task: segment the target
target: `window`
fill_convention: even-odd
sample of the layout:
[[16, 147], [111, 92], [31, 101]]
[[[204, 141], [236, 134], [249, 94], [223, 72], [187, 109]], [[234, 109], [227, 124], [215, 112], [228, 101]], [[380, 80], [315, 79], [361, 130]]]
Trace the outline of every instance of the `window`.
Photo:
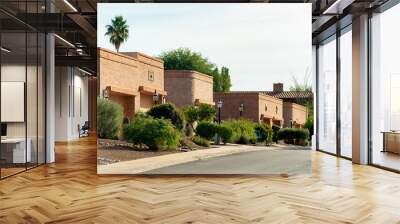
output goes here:
[[[0, 122], [2, 127], [2, 138], [11, 143], [0, 144], [0, 179], [36, 166], [45, 163], [45, 57], [45, 35], [37, 31], [15, 21], [7, 15], [0, 12], [0, 20], [2, 20], [0, 31], [0, 67], [1, 71], [0, 79], [1, 85], [0, 110], [3, 115]], [[36, 4], [43, 5], [41, 1], [30, 2], [31, 7], [27, 7], [26, 3], [21, 1], [18, 5], [21, 7], [21, 14], [26, 12], [31, 13], [35, 13], [38, 8]], [[10, 111], [8, 105], [12, 105], [13, 103], [17, 104], [14, 111]], [[12, 102], [6, 96], [13, 95], [16, 100]], [[6, 24], [4, 21], [10, 21]]]
[[341, 146], [340, 148], [342, 156], [350, 158], [352, 157], [352, 36], [351, 27], [348, 28], [351, 30], [346, 30], [341, 34], [340, 41], [340, 123]]
[[400, 91], [400, 65], [399, 61], [400, 43], [400, 34], [397, 29], [400, 18], [400, 3], [387, 10], [379, 14], [375, 14], [371, 19], [372, 49], [371, 61], [372, 68], [370, 84], [371, 86], [370, 110], [372, 151], [370, 155], [373, 164], [382, 166], [397, 170], [400, 170], [400, 113], [400, 105], [399, 101]]
[[318, 52], [318, 100], [317, 104], [318, 108], [318, 137], [319, 149], [331, 153], [336, 153], [336, 105], [336, 74], [337, 76], [336, 67], [336, 37], [335, 35], [319, 45]]
[[148, 71], [148, 80], [153, 81], [154, 81], [154, 72], [152, 71]]

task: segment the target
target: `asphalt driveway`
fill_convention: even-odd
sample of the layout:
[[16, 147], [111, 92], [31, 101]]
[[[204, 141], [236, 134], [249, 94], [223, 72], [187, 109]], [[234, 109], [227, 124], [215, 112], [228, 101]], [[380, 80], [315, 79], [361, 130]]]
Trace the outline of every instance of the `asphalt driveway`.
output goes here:
[[269, 150], [265, 150], [239, 153], [200, 160], [169, 166], [144, 172], [141, 174], [188, 174], [186, 175], [197, 174], [207, 175], [214, 174], [255, 174], [259, 175], [278, 174], [285, 174], [289, 175], [300, 174], [306, 174], [311, 173], [311, 150], [295, 149], [292, 147], [289, 149]]

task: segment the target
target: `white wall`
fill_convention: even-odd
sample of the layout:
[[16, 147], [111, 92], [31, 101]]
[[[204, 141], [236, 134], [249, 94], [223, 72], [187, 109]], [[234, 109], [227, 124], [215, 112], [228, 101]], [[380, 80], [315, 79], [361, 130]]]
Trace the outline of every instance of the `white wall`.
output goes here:
[[83, 125], [88, 119], [88, 78], [84, 76], [80, 71], [75, 68], [67, 67], [56, 67], [55, 100], [55, 141], [69, 141], [79, 138], [78, 125]]

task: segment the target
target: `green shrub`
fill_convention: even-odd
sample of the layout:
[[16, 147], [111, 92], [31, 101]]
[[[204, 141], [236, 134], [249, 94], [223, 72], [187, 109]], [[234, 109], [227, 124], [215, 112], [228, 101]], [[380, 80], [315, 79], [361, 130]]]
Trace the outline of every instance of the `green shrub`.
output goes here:
[[235, 143], [244, 144], [246, 144], [250, 142], [255, 142], [257, 138], [254, 128], [256, 124], [256, 123], [249, 120], [241, 119], [237, 120], [229, 120], [222, 123], [221, 125], [228, 128], [228, 129], [232, 130], [232, 134], [231, 141]]
[[123, 120], [123, 110], [122, 106], [117, 103], [103, 98], [98, 98], [97, 103], [97, 132], [99, 137], [102, 138], [113, 139], [117, 139], [119, 136]]
[[197, 109], [198, 111], [198, 120], [201, 121], [207, 121], [212, 122], [215, 118], [216, 114], [216, 110], [214, 106], [207, 104], [200, 104]]
[[304, 145], [306, 144], [309, 137], [309, 133], [308, 129], [290, 128], [283, 128], [278, 131], [278, 140], [283, 140], [286, 142], [284, 143], [295, 144]]
[[208, 147], [210, 146], [210, 144], [209, 140], [206, 139], [198, 136], [194, 136], [192, 139], [192, 141], [196, 144], [201, 146]]
[[230, 142], [233, 135], [233, 131], [229, 128], [225, 126], [218, 126], [218, 130], [217, 132], [223, 143], [226, 144], [228, 142]]
[[169, 121], [161, 119], [148, 118], [144, 117], [137, 117], [132, 120], [130, 124], [125, 127], [124, 132], [124, 137], [128, 142], [132, 142], [136, 144], [143, 144], [147, 146], [152, 150], [159, 150], [176, 149], [179, 144], [180, 134]]
[[155, 118], [163, 119], [167, 119], [171, 121], [171, 122], [178, 130], [182, 130], [185, 126], [185, 123], [183, 115], [179, 112], [173, 104], [167, 103], [165, 104], [161, 104], [153, 106], [147, 113], [149, 115]]
[[272, 143], [273, 134], [273, 130], [268, 127], [264, 124], [257, 124], [255, 127], [255, 131], [257, 138], [257, 142], [265, 142], [267, 145]]
[[218, 125], [210, 122], [200, 122], [196, 128], [196, 134], [203, 138], [208, 139], [206, 140], [211, 140], [217, 132], [218, 130]]
[[274, 142], [278, 142], [278, 133], [281, 128], [279, 126], [273, 125], [272, 128], [273, 133], [272, 140]]
[[313, 116], [309, 116], [306, 121], [305, 126], [304, 124], [304, 128], [308, 129], [310, 134], [309, 139], [310, 141], [311, 139], [312, 134], [313, 136], [314, 126], [314, 121]]

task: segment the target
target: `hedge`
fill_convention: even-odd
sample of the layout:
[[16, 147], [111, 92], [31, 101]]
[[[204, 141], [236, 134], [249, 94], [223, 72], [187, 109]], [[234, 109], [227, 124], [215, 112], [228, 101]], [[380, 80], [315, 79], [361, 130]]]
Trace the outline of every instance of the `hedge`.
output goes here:
[[290, 128], [283, 128], [279, 130], [277, 136], [278, 140], [284, 140], [286, 143], [293, 144], [305, 145], [306, 144], [309, 137], [309, 133], [308, 129]]
[[220, 125], [227, 128], [231, 130], [232, 132], [232, 136], [229, 141], [240, 144], [245, 144], [252, 143], [256, 142], [257, 137], [254, 129], [256, 125], [256, 123], [249, 120], [241, 119], [237, 120], [231, 120], [225, 121]]
[[225, 126], [218, 126], [218, 128], [217, 132], [223, 143], [225, 144], [231, 141], [232, 135], [233, 137], [233, 133], [232, 129], [229, 128]]
[[218, 131], [218, 125], [210, 122], [201, 122], [197, 125], [196, 130], [196, 134], [199, 136], [208, 140], [211, 140], [215, 135]]

